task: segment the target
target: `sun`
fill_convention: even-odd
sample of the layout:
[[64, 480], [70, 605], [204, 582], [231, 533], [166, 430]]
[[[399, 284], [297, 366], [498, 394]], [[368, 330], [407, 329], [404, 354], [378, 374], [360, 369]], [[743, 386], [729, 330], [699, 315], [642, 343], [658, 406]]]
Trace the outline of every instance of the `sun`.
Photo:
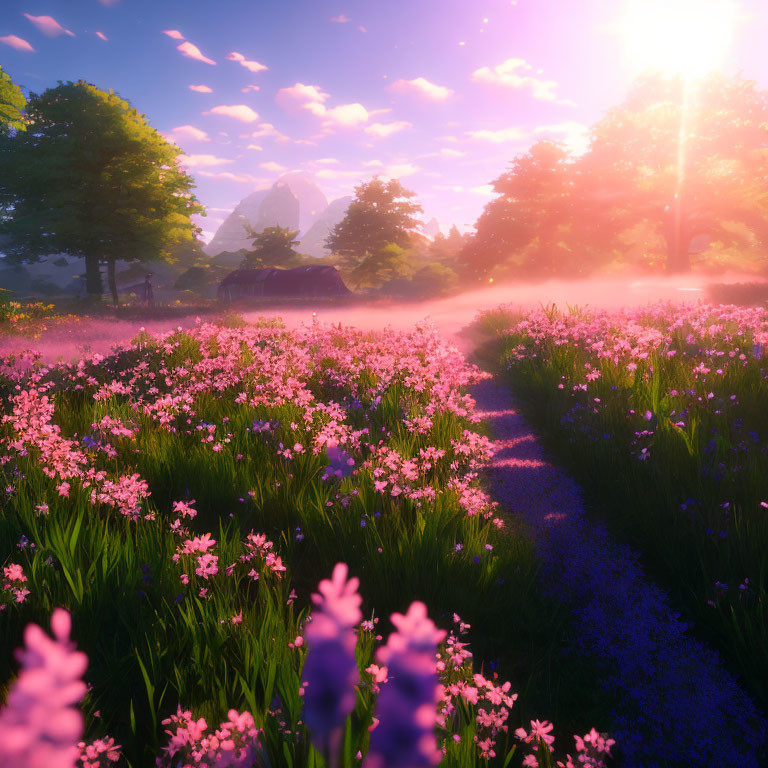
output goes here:
[[719, 68], [727, 55], [732, 39], [738, 16], [738, 9], [735, 0], [629, 0], [624, 23], [624, 40], [627, 53], [634, 66], [639, 70], [650, 68], [658, 69], [692, 78], [699, 77]]

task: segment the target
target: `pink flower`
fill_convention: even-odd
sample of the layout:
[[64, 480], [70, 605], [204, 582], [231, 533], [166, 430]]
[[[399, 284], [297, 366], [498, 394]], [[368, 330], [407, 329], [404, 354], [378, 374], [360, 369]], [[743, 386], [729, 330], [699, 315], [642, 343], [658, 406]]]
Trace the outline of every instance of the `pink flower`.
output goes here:
[[74, 706], [85, 696], [86, 686], [80, 679], [87, 666], [88, 658], [70, 643], [71, 617], [65, 610], [58, 608], [52, 613], [51, 624], [53, 640], [36, 624], [27, 624], [24, 633], [25, 647], [16, 652], [22, 668], [18, 678], [11, 687], [6, 706], [0, 713], [0, 765], [16, 768], [73, 768], [80, 752], [77, 746], [83, 731], [83, 716]]

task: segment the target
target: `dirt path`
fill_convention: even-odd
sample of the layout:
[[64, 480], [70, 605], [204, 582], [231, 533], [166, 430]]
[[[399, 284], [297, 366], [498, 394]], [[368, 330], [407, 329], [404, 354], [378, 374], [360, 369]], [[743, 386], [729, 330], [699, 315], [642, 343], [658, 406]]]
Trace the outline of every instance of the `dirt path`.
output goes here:
[[758, 751], [764, 743], [765, 723], [747, 695], [721, 666], [714, 652], [686, 634], [686, 625], [670, 609], [666, 595], [645, 577], [632, 550], [615, 543], [604, 527], [587, 519], [578, 486], [563, 470], [549, 461], [536, 435], [519, 413], [513, 395], [495, 380], [486, 381], [473, 389], [479, 413], [491, 427], [500, 449], [486, 470], [493, 496], [509, 514], [520, 515], [533, 531], [537, 552], [543, 563], [543, 589], [570, 607], [579, 630], [579, 645], [600, 664], [605, 691], [614, 694], [615, 737], [621, 747], [622, 767], [685, 766], [689, 768], [745, 768], [760, 765]]

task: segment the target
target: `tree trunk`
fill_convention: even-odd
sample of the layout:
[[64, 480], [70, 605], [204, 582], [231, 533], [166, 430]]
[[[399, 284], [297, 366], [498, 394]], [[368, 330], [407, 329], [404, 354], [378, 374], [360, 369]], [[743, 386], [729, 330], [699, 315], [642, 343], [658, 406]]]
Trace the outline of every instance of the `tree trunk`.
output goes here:
[[119, 297], [116, 283], [115, 268], [115, 259], [110, 258], [108, 261], [108, 279], [109, 287], [115, 307], [119, 307]]
[[666, 270], [668, 274], [676, 274], [689, 272], [691, 268], [690, 255], [689, 251], [692, 237], [688, 220], [681, 210], [682, 204], [678, 202], [671, 207], [670, 214], [665, 222], [665, 235], [667, 243], [667, 261]]
[[89, 254], [85, 256], [86, 268], [86, 290], [87, 298], [92, 299], [100, 299], [102, 294], [102, 283], [98, 256], [93, 254]]

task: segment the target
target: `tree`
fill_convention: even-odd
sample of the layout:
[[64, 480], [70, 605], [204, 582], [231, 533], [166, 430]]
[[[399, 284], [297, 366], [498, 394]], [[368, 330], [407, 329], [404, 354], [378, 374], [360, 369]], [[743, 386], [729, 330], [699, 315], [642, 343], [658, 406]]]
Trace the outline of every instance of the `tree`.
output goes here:
[[432, 262], [448, 265], [454, 264], [459, 255], [469, 240], [469, 237], [461, 234], [455, 225], [453, 225], [446, 236], [438, 231], [428, 249], [428, 255]]
[[252, 267], [258, 266], [285, 267], [295, 266], [301, 261], [302, 255], [293, 248], [299, 243], [297, 238], [300, 231], [278, 226], [266, 227], [261, 233], [257, 233], [248, 225], [247, 230], [249, 237], [253, 237], [253, 250], [249, 251], [244, 260], [243, 266]]
[[391, 281], [401, 278], [409, 278], [413, 273], [413, 267], [406, 250], [395, 243], [388, 243], [376, 251], [367, 255], [350, 274], [350, 278], [357, 288], [368, 289], [376, 289]]
[[0, 231], [10, 236], [10, 244], [4, 247], [7, 254], [18, 259], [37, 259], [59, 251], [85, 258], [87, 293], [90, 298], [99, 298], [102, 292], [100, 261], [107, 262], [111, 293], [116, 304], [115, 262], [119, 259], [147, 261], [168, 258], [174, 245], [193, 242], [198, 231], [189, 217], [205, 212], [192, 193], [194, 181], [177, 163], [180, 150], [157, 133], [136, 110], [112, 91], [105, 92], [83, 81], [61, 84], [40, 94], [30, 94], [27, 110], [28, 131], [0, 138], [0, 206], [10, 210], [10, 217], [0, 224]]
[[0, 67], [0, 136], [5, 136], [9, 134], [11, 129], [19, 131], [25, 130], [23, 112], [26, 104], [26, 100], [20, 88], [13, 82], [8, 74]]
[[745, 231], [761, 239], [768, 237], [768, 155], [765, 148], [768, 137], [768, 94], [742, 78], [714, 74], [701, 81], [687, 81], [681, 76], [669, 77], [655, 71], [639, 78], [624, 103], [612, 109], [592, 129], [591, 151], [583, 158], [583, 172], [590, 181], [592, 199], [602, 202], [603, 221], [615, 230], [628, 229], [645, 220], [666, 242], [666, 265], [669, 273], [689, 270], [691, 244], [695, 237], [705, 235], [726, 245], [739, 242]]
[[336, 225], [326, 240], [326, 247], [346, 261], [350, 267], [357, 267], [370, 255], [379, 254], [384, 247], [391, 243], [406, 249], [410, 244], [410, 235], [420, 223], [414, 216], [423, 210], [420, 205], [411, 201], [415, 193], [404, 188], [396, 178], [387, 182], [377, 178], [356, 187], [355, 196], [342, 221]]
[[598, 218], [593, 216], [581, 191], [578, 163], [560, 143], [542, 140], [513, 160], [510, 168], [493, 182], [494, 191], [500, 195], [487, 204], [475, 226], [476, 233], [462, 251], [460, 258], [467, 272], [479, 279], [486, 277], [501, 263], [512, 261], [525, 268], [527, 274], [546, 276], [577, 272], [584, 267], [585, 241], [595, 240]]

